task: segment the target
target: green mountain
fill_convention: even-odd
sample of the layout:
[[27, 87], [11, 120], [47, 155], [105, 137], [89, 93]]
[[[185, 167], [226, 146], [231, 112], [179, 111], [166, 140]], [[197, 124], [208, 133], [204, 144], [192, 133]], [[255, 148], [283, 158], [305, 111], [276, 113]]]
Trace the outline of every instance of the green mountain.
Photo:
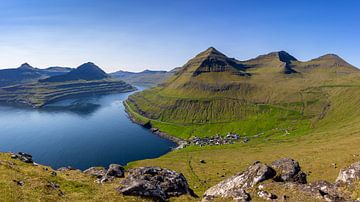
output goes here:
[[89, 81], [94, 80], [99, 80], [104, 79], [109, 77], [102, 69], [93, 63], [89, 62], [84, 64], [83, 64], [78, 67], [75, 69], [67, 73], [62, 75], [54, 76], [44, 79], [40, 80], [40, 82], [62, 82], [78, 80], [85, 80]]
[[241, 61], [228, 57], [211, 47], [190, 60], [176, 73], [160, 86], [133, 95], [126, 101], [130, 111], [145, 120], [149, 120], [155, 126], [172, 135], [187, 139], [193, 136], [211, 136], [217, 133], [224, 134], [228, 132], [235, 132], [243, 134], [254, 135], [278, 127], [282, 127], [294, 132], [311, 128], [318, 124], [326, 115], [330, 99], [332, 95], [325, 86], [332, 86], [352, 84], [351, 80], [358, 76], [360, 71], [336, 55], [326, 55], [303, 63], [284, 51], [270, 53], [245, 61]]
[[147, 86], [154, 86], [163, 82], [169, 77], [174, 74], [172, 73], [174, 72], [161, 71], [145, 70], [141, 72], [135, 72], [121, 71], [121, 70], [110, 74], [112, 77], [120, 79], [126, 82], [134, 85]]
[[29, 63], [25, 63], [20, 66], [21, 67], [9, 69], [4, 69], [0, 70], [0, 87], [3, 86], [17, 84], [35, 81], [39, 79], [42, 79], [47, 77], [59, 75], [67, 73], [72, 70], [70, 69], [72, 68], [60, 67], [50, 67], [45, 69], [41, 69], [35, 68], [28, 64]]

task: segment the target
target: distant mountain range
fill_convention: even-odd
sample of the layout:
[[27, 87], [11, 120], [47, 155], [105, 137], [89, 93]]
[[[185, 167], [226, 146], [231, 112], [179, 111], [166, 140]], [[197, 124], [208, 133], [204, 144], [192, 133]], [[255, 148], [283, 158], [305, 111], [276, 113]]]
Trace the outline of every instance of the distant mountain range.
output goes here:
[[127, 92], [136, 90], [136, 88], [129, 84], [119, 79], [112, 78], [99, 67], [93, 63], [88, 62], [75, 69], [59, 67], [51, 67], [43, 70], [34, 68], [27, 64], [24, 64], [20, 67], [16, 69], [1, 70], [3, 78], [7, 79], [0, 88], [0, 102], [3, 103], [17, 104], [30, 106], [36, 108], [64, 99], [79, 97], [99, 95]]
[[140, 72], [133, 72], [123, 71], [122, 70], [112, 73], [110, 73], [111, 76], [122, 80], [126, 82], [134, 85], [147, 86], [154, 86], [163, 82], [168, 78], [174, 74], [176, 70], [168, 71], [159, 71], [147, 70]]
[[10, 85], [19, 84], [27, 82], [36, 81], [40, 79], [52, 76], [55, 76], [67, 73], [71, 71], [71, 68], [67, 67], [50, 67], [45, 69], [41, 69], [33, 67], [27, 63], [22, 64], [19, 68], [6, 69], [0, 70], [0, 87]]

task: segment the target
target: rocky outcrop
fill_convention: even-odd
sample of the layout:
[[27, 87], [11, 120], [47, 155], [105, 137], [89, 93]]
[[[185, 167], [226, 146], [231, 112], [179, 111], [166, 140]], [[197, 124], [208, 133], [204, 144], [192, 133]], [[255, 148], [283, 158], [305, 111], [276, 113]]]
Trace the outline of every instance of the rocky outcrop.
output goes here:
[[128, 175], [121, 183], [121, 187], [117, 188], [119, 192], [125, 195], [129, 195], [147, 197], [160, 201], [166, 201], [170, 197], [175, 196], [179, 196], [185, 194], [192, 194], [192, 191], [189, 187], [188, 183], [183, 175], [172, 170], [156, 167], [141, 167], [130, 170]]
[[[278, 198], [278, 196], [270, 191], [273, 187], [277, 187], [278, 190], [288, 190], [277, 193], [285, 200], [287, 200], [291, 194], [295, 193], [299, 196], [304, 196], [307, 200], [336, 202], [341, 201], [353, 201], [351, 193], [355, 193], [355, 192], [360, 184], [360, 162], [355, 163], [346, 168], [341, 170], [337, 179], [334, 183], [322, 180], [317, 181], [307, 184], [306, 175], [302, 170], [298, 162], [289, 158], [283, 158], [275, 161], [268, 166], [259, 162], [254, 163], [243, 172], [238, 174], [223, 181], [207, 190], [204, 195], [203, 201], [208, 201], [217, 198], [231, 198], [238, 201], [250, 201], [253, 195], [256, 199], [269, 200], [274, 200]], [[295, 198], [295, 200], [301, 200], [296, 198]]]
[[32, 155], [22, 152], [17, 152], [19, 153], [13, 154], [12, 153], [11, 158], [15, 159], [19, 159], [19, 160], [24, 162], [27, 163], [34, 163], [32, 159]]
[[275, 181], [288, 182], [296, 182], [304, 184], [308, 183], [307, 182], [306, 175], [301, 169], [298, 162], [292, 159], [288, 158], [283, 158], [273, 162], [270, 166], [274, 169], [275, 169], [277, 174], [274, 179]]
[[217, 197], [228, 198], [232, 198], [236, 200], [244, 200], [246, 201], [251, 199], [246, 192], [246, 190], [265, 180], [271, 179], [275, 176], [276, 172], [270, 167], [260, 162], [256, 162], [247, 169], [247, 170], [225, 180], [207, 190], [204, 195], [203, 201], [211, 200]]

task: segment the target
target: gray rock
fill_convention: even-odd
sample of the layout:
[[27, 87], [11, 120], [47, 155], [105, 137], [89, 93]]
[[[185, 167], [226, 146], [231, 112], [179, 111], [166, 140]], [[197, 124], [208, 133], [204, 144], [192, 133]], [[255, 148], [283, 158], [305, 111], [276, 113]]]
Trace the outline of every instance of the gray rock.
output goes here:
[[122, 185], [118, 189], [119, 192], [125, 195], [130, 195], [146, 197], [161, 201], [166, 201], [170, 197], [175, 196], [179, 196], [185, 194], [192, 194], [192, 190], [190, 189], [186, 180], [183, 175], [172, 170], [155, 167], [141, 167], [130, 170], [128, 175], [121, 183]]
[[213, 199], [217, 197], [226, 198], [232, 198], [236, 200], [244, 200], [244, 196], [246, 189], [252, 188], [257, 184], [265, 180], [273, 178], [276, 174], [274, 170], [270, 167], [264, 164], [259, 162], [255, 162], [254, 164], [250, 166], [247, 170], [229, 178], [208, 189], [204, 194], [203, 201], [208, 201]]
[[122, 177], [124, 177], [125, 170], [121, 165], [117, 164], [113, 164], [109, 165], [109, 168], [106, 173], [107, 176]]
[[277, 196], [273, 194], [263, 190], [260, 191], [256, 194], [261, 198], [267, 200], [273, 200], [278, 198]]
[[277, 174], [274, 179], [275, 181], [288, 182], [296, 182], [300, 183], [305, 184], [307, 183], [306, 174], [302, 172], [298, 162], [292, 159], [288, 158], [283, 158], [273, 162], [270, 166], [274, 169], [275, 169]]
[[341, 169], [338, 176], [336, 180], [336, 183], [351, 183], [356, 180], [360, 180], [360, 161], [355, 163], [354, 163], [348, 167], [344, 169]]
[[13, 154], [12, 153], [11, 158], [15, 159], [19, 159], [19, 160], [24, 162], [27, 163], [33, 163], [32, 156], [32, 155], [22, 152], [18, 152], [17, 154]]
[[105, 168], [101, 167], [91, 167], [83, 171], [86, 174], [94, 176], [98, 178], [102, 178], [106, 173], [107, 172]]
[[105, 172], [100, 178], [102, 178], [97, 181], [99, 183], [103, 183], [105, 182], [114, 180], [115, 178], [119, 178], [124, 177], [125, 171], [125, 170], [121, 165], [117, 164], [111, 164], [110, 163], [109, 168], [106, 172], [106, 169]]

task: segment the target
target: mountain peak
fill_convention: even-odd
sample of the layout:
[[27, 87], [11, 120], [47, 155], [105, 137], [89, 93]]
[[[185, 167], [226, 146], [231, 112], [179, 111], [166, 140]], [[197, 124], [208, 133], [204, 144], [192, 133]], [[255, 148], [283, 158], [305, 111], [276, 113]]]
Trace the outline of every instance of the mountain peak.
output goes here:
[[219, 56], [226, 57], [225, 55], [213, 47], [209, 47], [209, 48], [197, 55], [196, 57], [202, 57], [215, 56], [215, 55]]
[[327, 54], [324, 55], [319, 57], [318, 59], [330, 59], [343, 60], [341, 57], [335, 54], [331, 53]]
[[50, 77], [40, 81], [45, 82], [60, 82], [78, 80], [97, 80], [104, 79], [109, 77], [102, 69], [95, 64], [91, 62], [88, 62], [81, 65], [75, 69], [66, 74], [58, 76]]
[[237, 60], [228, 57], [213, 47], [209, 47], [209, 48], [202, 52], [197, 55], [185, 64], [182, 71], [183, 72], [185, 71], [190, 73], [194, 76], [201, 75], [199, 74], [210, 72], [230, 72], [234, 74], [241, 75], [248, 75], [245, 71], [245, 70], [244, 66], [240, 64]]
[[28, 69], [29, 70], [36, 69], [27, 63], [23, 63], [23, 65], [22, 63], [20, 67], [17, 68], [20, 69]]

